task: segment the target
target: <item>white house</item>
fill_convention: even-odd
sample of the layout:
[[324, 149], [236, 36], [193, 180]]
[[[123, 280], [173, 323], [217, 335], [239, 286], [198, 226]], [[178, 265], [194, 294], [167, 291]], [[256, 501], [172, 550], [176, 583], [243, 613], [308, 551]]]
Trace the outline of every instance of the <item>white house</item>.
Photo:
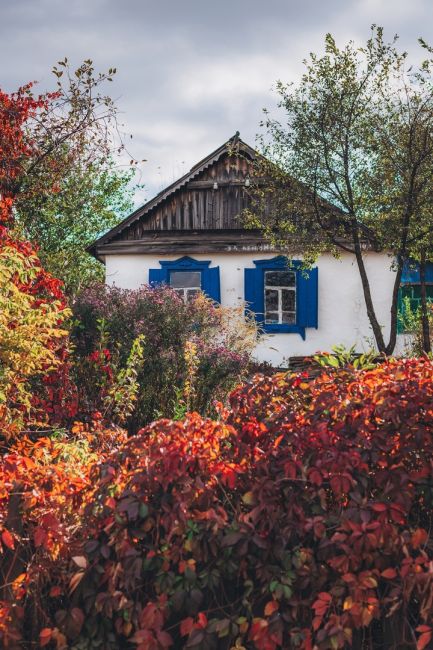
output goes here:
[[[257, 360], [268, 361], [277, 366], [286, 366], [290, 357], [308, 356], [339, 343], [349, 346], [355, 344], [360, 351], [372, 347], [373, 339], [365, 307], [361, 283], [354, 256], [344, 253], [339, 260], [329, 255], [322, 255], [307, 276], [298, 269], [302, 253], [287, 267], [287, 261], [264, 240], [260, 232], [243, 228], [239, 219], [240, 212], [248, 205], [251, 164], [255, 151], [236, 136], [191, 168], [188, 173], [164, 190], [95, 242], [91, 251], [106, 266], [106, 281], [122, 288], [135, 289], [144, 283], [167, 282], [187, 299], [199, 290], [224, 305], [236, 305], [245, 300], [255, 313], [264, 334], [256, 349]], [[391, 260], [387, 253], [365, 252], [366, 264], [378, 317], [387, 335], [394, 273], [391, 269]]]

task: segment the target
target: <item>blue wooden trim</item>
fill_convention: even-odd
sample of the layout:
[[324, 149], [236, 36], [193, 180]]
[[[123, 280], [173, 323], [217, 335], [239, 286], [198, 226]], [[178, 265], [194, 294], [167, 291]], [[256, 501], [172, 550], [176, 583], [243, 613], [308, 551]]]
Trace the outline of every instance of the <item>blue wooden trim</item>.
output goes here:
[[164, 269], [149, 269], [149, 284], [154, 284], [167, 283], [167, 271]]
[[162, 268], [166, 268], [169, 270], [201, 270], [205, 269], [209, 267], [211, 262], [209, 261], [199, 261], [192, 258], [188, 256], [185, 256], [174, 261], [161, 261], [159, 262]]
[[255, 268], [244, 268], [244, 288], [245, 300], [247, 304], [247, 313], [252, 312], [255, 314], [256, 319], [258, 319], [259, 313], [259, 307], [257, 303], [257, 289], [260, 282], [260, 278], [261, 274], [259, 269]]
[[[318, 268], [308, 270], [302, 268], [302, 261], [296, 260], [289, 261], [285, 256], [278, 256], [271, 259], [259, 260], [254, 260], [255, 269], [245, 269], [245, 298], [248, 310], [253, 311], [257, 322], [262, 331], [269, 333], [298, 333], [305, 341], [305, 331], [307, 327], [318, 327]], [[264, 279], [265, 271], [274, 269], [283, 270], [287, 269], [296, 271], [297, 297], [297, 322], [293, 324], [267, 324], [264, 320]]]
[[202, 271], [202, 289], [205, 294], [210, 298], [216, 302], [221, 303], [220, 290], [220, 271], [219, 267], [213, 267], [211, 268], [207, 268]]
[[209, 268], [211, 261], [199, 261], [187, 256], [172, 261], [160, 261], [161, 269], [149, 269], [149, 282], [162, 282], [168, 284], [170, 283], [170, 273], [174, 271], [181, 271], [189, 270], [201, 272], [201, 286], [202, 290], [208, 297], [217, 302], [220, 302], [220, 278], [219, 267]]

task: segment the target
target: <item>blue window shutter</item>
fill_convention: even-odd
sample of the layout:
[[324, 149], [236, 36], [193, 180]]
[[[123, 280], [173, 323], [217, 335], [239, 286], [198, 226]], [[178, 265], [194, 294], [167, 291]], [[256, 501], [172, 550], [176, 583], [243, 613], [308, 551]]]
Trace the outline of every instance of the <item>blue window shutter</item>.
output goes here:
[[163, 269], [149, 269], [149, 284], [158, 284], [162, 283], [167, 282], [167, 272], [165, 268], [161, 268]]
[[299, 270], [297, 273], [297, 324], [302, 327], [318, 327], [318, 270], [316, 266], [315, 268], [306, 270]]
[[244, 268], [244, 288], [245, 300], [247, 304], [247, 310], [255, 313], [257, 321], [263, 321], [264, 315], [263, 277], [263, 270], [256, 268], [254, 269]]
[[220, 271], [219, 267], [214, 267], [210, 268], [206, 268], [202, 270], [202, 289], [207, 296], [218, 303], [221, 302], [220, 291]]
[[420, 284], [420, 279], [419, 264], [412, 260], [408, 260], [404, 262], [403, 267], [401, 281], [402, 284]]
[[[412, 260], [409, 260], [404, 262], [401, 280], [401, 284], [420, 284], [420, 274], [419, 263]], [[433, 262], [426, 262], [426, 282], [433, 282]]]

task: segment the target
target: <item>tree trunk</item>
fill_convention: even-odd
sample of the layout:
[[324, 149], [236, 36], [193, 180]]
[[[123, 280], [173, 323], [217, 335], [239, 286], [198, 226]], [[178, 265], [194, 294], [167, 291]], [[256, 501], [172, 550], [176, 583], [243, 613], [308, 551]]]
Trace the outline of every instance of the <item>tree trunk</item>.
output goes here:
[[377, 319], [372, 299], [370, 285], [364, 262], [357, 226], [358, 225], [353, 225], [352, 230], [353, 234], [355, 254], [361, 279], [365, 303], [366, 304], [367, 314], [372, 328], [378, 350], [381, 354], [385, 352], [386, 348], [381, 327]]
[[400, 287], [403, 268], [403, 260], [401, 257], [398, 261], [396, 276], [393, 289], [392, 300], [390, 314], [390, 337], [385, 351], [387, 355], [391, 355], [393, 353], [397, 339], [397, 330], [398, 308], [398, 295]]
[[400, 286], [403, 267], [403, 262], [401, 258], [398, 262], [396, 276], [394, 284], [390, 314], [390, 336], [387, 346], [385, 343], [381, 326], [377, 319], [372, 299], [370, 285], [365, 266], [359, 241], [355, 241], [355, 254], [360, 274], [368, 317], [372, 328], [376, 343], [379, 352], [388, 355], [392, 354], [396, 345], [397, 335], [398, 301], [398, 293]]
[[422, 347], [424, 353], [431, 353], [430, 329], [426, 289], [426, 264], [425, 251], [423, 248], [421, 255], [420, 270], [421, 305], [422, 340]]

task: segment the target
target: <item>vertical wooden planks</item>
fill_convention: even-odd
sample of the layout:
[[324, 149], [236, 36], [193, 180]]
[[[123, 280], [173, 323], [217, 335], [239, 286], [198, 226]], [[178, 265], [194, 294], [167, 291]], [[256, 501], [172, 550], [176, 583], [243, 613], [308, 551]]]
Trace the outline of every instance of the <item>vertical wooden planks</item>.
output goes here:
[[[168, 230], [185, 230], [236, 229], [242, 227], [239, 217], [242, 211], [249, 203], [248, 193], [244, 188], [245, 179], [253, 173], [251, 162], [243, 157], [235, 155], [231, 156], [225, 155], [200, 173], [191, 178], [192, 187], [185, 186], [175, 191], [136, 222], [124, 230], [121, 235], [121, 239], [141, 239], [145, 231], [157, 229]], [[218, 185], [217, 189], [213, 188], [215, 181]]]

